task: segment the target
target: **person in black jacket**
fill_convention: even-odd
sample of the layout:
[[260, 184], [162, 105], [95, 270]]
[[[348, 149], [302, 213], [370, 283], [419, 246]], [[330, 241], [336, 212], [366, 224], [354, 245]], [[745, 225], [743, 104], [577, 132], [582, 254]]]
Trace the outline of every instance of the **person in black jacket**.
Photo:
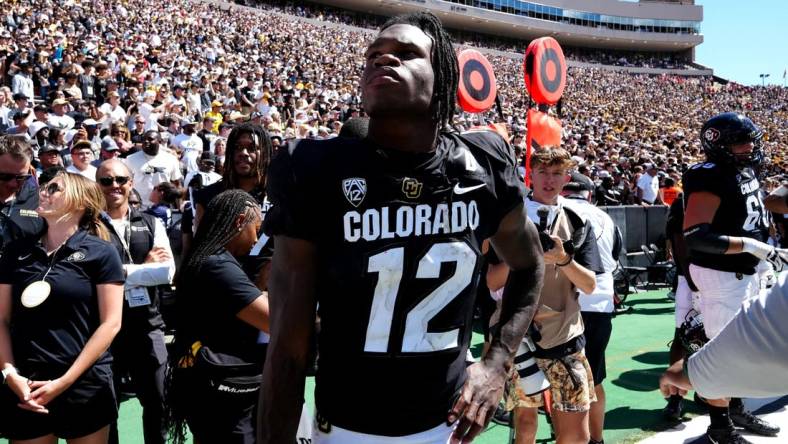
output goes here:
[[260, 331], [267, 332], [269, 328], [268, 300], [243, 271], [237, 259], [247, 255], [256, 241], [262, 218], [257, 201], [249, 194], [240, 190], [228, 190], [219, 194], [208, 203], [204, 217], [197, 230], [193, 247], [184, 258], [177, 282], [175, 351], [171, 360], [172, 368], [169, 396], [170, 421], [175, 428], [176, 441], [184, 437], [184, 421], [188, 425], [196, 441], [204, 443], [255, 443], [254, 415], [266, 346], [260, 340]]
[[[96, 179], [107, 202], [106, 210], [110, 220], [111, 240], [121, 257], [126, 277], [123, 313], [124, 323], [113, 344], [114, 365], [113, 370], [116, 391], [120, 392], [122, 378], [128, 375], [131, 379], [131, 384], [143, 408], [143, 421], [144, 439], [146, 444], [166, 442], [167, 432], [163, 422], [164, 398], [164, 379], [167, 360], [167, 352], [164, 339], [164, 323], [160, 310], [159, 286], [170, 284], [175, 272], [175, 265], [166, 230], [160, 219], [130, 207], [129, 196], [133, 186], [132, 175], [123, 162], [118, 159], [111, 159], [102, 163], [97, 170]], [[109, 442], [118, 443], [117, 427], [113, 427]]]

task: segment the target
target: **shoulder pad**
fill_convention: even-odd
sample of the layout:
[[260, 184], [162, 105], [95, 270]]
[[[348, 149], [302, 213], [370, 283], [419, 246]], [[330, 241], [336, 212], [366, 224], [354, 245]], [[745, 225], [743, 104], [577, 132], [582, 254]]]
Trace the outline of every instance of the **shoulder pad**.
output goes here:
[[514, 153], [509, 144], [495, 131], [484, 129], [474, 130], [455, 135], [470, 148], [484, 152], [490, 157], [503, 162], [514, 164]]

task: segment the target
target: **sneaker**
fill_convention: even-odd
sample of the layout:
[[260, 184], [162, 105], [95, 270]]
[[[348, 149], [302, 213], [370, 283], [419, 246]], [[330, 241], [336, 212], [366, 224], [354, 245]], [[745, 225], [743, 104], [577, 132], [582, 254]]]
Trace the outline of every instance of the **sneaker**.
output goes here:
[[676, 295], [677, 294], [673, 291], [669, 291], [666, 295], [668, 300], [675, 301]]
[[753, 444], [741, 436], [733, 427], [729, 427], [721, 429], [713, 429], [709, 427], [706, 434], [707, 440], [709, 444]]
[[663, 417], [670, 421], [681, 421], [683, 414], [683, 398], [676, 396], [672, 396], [668, 399], [668, 403], [663, 409]]
[[738, 411], [731, 409], [730, 412], [730, 417], [734, 425], [742, 428], [750, 432], [763, 436], [775, 436], [779, 433], [780, 428], [761, 419], [755, 415], [742, 409]]
[[507, 426], [511, 425], [511, 419], [512, 411], [506, 411], [503, 407], [499, 405], [494, 414], [492, 418], [492, 421], [500, 425]]

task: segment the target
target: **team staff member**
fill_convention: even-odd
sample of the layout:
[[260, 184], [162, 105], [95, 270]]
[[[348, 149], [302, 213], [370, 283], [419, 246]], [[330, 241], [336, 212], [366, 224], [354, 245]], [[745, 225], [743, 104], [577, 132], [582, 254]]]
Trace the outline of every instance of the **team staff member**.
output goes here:
[[[723, 113], [709, 119], [700, 130], [701, 143], [706, 155], [706, 162], [694, 165], [684, 174], [683, 181], [686, 199], [684, 222], [684, 235], [689, 252], [690, 274], [699, 292], [705, 332], [708, 338], [713, 339], [727, 322], [731, 320], [744, 301], [758, 295], [760, 285], [755, 271], [761, 259], [770, 262], [777, 273], [786, 267], [786, 253], [767, 244], [768, 228], [756, 172], [764, 157], [761, 147], [762, 131], [747, 117], [734, 113]], [[759, 434], [776, 435], [780, 429], [746, 412], [740, 399], [732, 399], [729, 408], [727, 400], [709, 400], [711, 423], [707, 432], [711, 441], [719, 443], [748, 443], [735, 429], [734, 424]]]
[[594, 382], [594, 389], [597, 400], [591, 404], [589, 415], [590, 444], [604, 443], [603, 435], [606, 398], [603, 383], [606, 377], [605, 353], [612, 331], [612, 314], [614, 307], [614, 282], [613, 273], [618, 264], [618, 259], [622, 246], [622, 236], [611, 217], [606, 213], [591, 203], [594, 184], [588, 177], [577, 172], [572, 172], [570, 182], [565, 185], [562, 193], [566, 198], [565, 203], [588, 221], [593, 228], [603, 272], [595, 275], [596, 286], [593, 293], [589, 294], [579, 291], [579, 298], [586, 342], [585, 351], [591, 369]]
[[254, 417], [266, 345], [258, 343], [259, 332], [269, 330], [268, 300], [244, 273], [237, 259], [246, 255], [256, 242], [262, 220], [257, 201], [241, 190], [227, 190], [209, 201], [202, 224], [197, 229], [193, 247], [185, 257], [178, 279], [176, 306], [177, 317], [175, 351], [169, 403], [178, 441], [183, 438], [183, 422], [187, 422], [196, 442], [204, 443], [253, 444], [256, 438]]
[[[522, 200], [523, 192], [510, 146], [490, 130], [459, 135], [446, 128], [455, 110], [458, 64], [450, 39], [435, 15], [428, 13], [415, 13], [390, 19], [366, 50], [366, 65], [361, 81], [365, 109], [370, 116], [366, 139], [303, 140], [288, 149], [280, 149], [271, 167], [268, 189], [273, 203], [265, 221], [276, 241], [270, 284], [274, 324], [262, 391], [261, 443], [293, 443], [303, 400], [304, 379], [319, 296], [320, 334], [316, 395], [318, 426], [312, 443], [445, 443], [451, 440], [469, 442], [483, 430], [498, 405], [514, 354], [535, 310], [543, 269], [536, 230], [525, 217]], [[466, 367], [481, 245], [489, 237], [498, 253], [513, 269], [503, 294], [501, 322], [482, 361]], [[387, 381], [386, 393], [373, 409], [360, 409], [380, 387], [380, 381]]]
[[0, 254], [4, 250], [5, 246], [18, 239], [37, 237], [44, 230], [44, 220], [35, 211], [38, 206], [38, 191], [32, 179], [30, 148], [27, 143], [18, 138], [5, 136], [0, 136]]
[[95, 183], [78, 175], [63, 172], [56, 175], [41, 191], [38, 211], [49, 227], [38, 243], [16, 242], [5, 253], [0, 264], [0, 362], [5, 384], [0, 391], [1, 431], [13, 441], [38, 439], [52, 443], [57, 438], [93, 443], [107, 442], [110, 423], [116, 419], [117, 411], [112, 383], [111, 358], [108, 349], [121, 324], [124, 274], [117, 252], [106, 240], [109, 234], [98, 216], [104, 207], [104, 198]]
[[[110, 159], [102, 163], [97, 170], [96, 180], [106, 200], [106, 211], [111, 220], [111, 240], [120, 255], [126, 275], [124, 290], [123, 325], [112, 346], [114, 361], [113, 370], [116, 392], [120, 390], [122, 377], [128, 374], [143, 410], [142, 418], [145, 444], [165, 443], [167, 435], [163, 417], [164, 407], [164, 379], [167, 360], [167, 353], [164, 337], [164, 324], [160, 311], [158, 286], [170, 284], [175, 272], [175, 265], [165, 227], [159, 218], [129, 207], [128, 201], [133, 185], [131, 172], [120, 159]], [[118, 442], [117, 428], [112, 426], [110, 442]]]
[[[533, 320], [540, 337], [535, 337], [537, 363], [551, 384], [553, 422], [558, 443], [586, 444], [590, 441], [589, 414], [591, 406], [596, 400], [592, 370], [584, 351], [585, 341], [584, 328], [578, 291], [587, 294], [594, 294], [596, 287], [595, 273], [603, 272], [593, 227], [559, 195], [570, 176], [569, 171], [575, 164], [565, 149], [547, 146], [533, 154], [531, 160], [533, 192], [525, 201], [529, 218], [550, 238], [552, 245], [544, 246], [545, 274], [539, 308]], [[515, 383], [508, 403], [514, 407], [516, 438], [518, 444], [535, 442], [537, 427], [537, 408], [543, 405], [543, 394], [528, 396]], [[563, 245], [570, 246], [574, 251], [567, 251]]]

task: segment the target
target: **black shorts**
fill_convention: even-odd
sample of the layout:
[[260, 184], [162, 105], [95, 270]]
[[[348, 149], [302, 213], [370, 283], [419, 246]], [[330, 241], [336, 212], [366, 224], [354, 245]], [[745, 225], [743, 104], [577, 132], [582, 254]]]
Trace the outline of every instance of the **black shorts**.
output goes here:
[[252, 444], [256, 442], [256, 410], [260, 383], [259, 379], [250, 378], [244, 384], [227, 387], [218, 382], [212, 381], [199, 375], [192, 369], [181, 369], [176, 372], [173, 383], [175, 408], [180, 410], [195, 438], [203, 443]]
[[[0, 434], [12, 440], [28, 440], [52, 434], [62, 439], [74, 439], [89, 435], [114, 422], [118, 416], [110, 364], [93, 365], [70, 387], [47, 405], [49, 414], [36, 413], [18, 408], [19, 398], [5, 385], [0, 387]], [[54, 370], [50, 368], [24, 368], [20, 366], [19, 374], [34, 380], [49, 380], [62, 376], [66, 369]]]
[[592, 372], [593, 378], [595, 385], [601, 384], [606, 377], [606, 372], [605, 351], [611, 336], [612, 328], [612, 313], [588, 312], [581, 312], [584, 325], [584, 334], [586, 338], [585, 354], [589, 362]]

